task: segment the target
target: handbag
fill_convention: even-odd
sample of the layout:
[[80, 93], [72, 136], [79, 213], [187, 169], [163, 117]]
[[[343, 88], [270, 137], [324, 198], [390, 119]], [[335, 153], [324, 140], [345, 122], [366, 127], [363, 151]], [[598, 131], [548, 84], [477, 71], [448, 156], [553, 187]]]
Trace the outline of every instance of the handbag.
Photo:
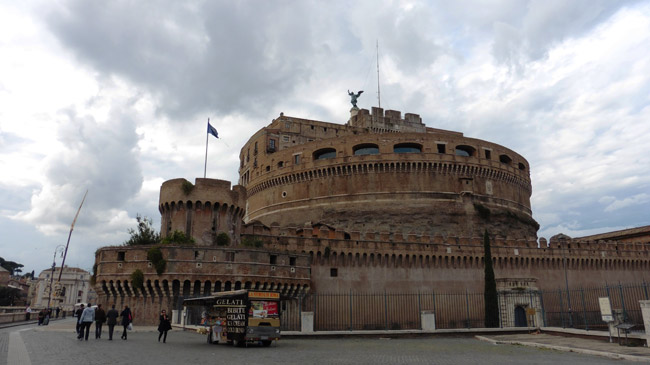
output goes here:
[[129, 323], [127, 327], [127, 330], [131, 331], [133, 330], [133, 326], [132, 323]]

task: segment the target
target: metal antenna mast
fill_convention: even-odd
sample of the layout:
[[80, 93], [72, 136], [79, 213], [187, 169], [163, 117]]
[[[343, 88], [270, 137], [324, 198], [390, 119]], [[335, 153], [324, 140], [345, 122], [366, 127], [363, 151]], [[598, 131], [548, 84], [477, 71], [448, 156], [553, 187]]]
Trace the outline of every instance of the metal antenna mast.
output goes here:
[[378, 39], [376, 44], [377, 62], [377, 86], [378, 92], [377, 90], [378, 103], [378, 107], [381, 108], [380, 88], [379, 73], [379, 64], [378, 59], [379, 55], [378, 46]]

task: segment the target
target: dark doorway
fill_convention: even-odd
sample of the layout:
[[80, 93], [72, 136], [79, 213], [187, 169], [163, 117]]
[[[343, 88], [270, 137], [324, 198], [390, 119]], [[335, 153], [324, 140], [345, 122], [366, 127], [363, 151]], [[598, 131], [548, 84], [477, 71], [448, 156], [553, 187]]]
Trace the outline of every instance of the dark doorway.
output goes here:
[[516, 306], [518, 307], [515, 307], [515, 327], [527, 327], [526, 311], [524, 307], [520, 306]]

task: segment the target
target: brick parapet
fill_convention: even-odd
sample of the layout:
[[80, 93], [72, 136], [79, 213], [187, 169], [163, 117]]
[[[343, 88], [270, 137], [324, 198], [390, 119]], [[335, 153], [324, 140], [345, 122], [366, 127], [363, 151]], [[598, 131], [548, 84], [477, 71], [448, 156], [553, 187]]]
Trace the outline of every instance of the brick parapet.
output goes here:
[[[147, 252], [151, 247], [121, 247], [102, 247], [96, 254], [97, 269], [95, 282], [98, 292], [107, 295], [138, 296], [176, 296], [189, 294], [183, 292], [185, 283], [189, 283], [193, 286], [197, 281], [201, 286], [200, 293], [206, 293], [205, 283], [210, 283], [207, 293], [240, 287], [274, 288], [288, 295], [308, 291], [310, 286], [310, 264], [308, 255], [297, 253], [281, 252], [265, 249], [254, 249], [242, 247], [206, 248], [205, 247], [165, 246], [160, 248], [167, 263], [166, 271], [159, 276], [147, 258]], [[145, 291], [134, 289], [130, 285], [132, 273], [138, 269], [144, 273]], [[275, 264], [271, 260], [271, 256], [275, 256]], [[174, 289], [175, 282], [179, 285]]]

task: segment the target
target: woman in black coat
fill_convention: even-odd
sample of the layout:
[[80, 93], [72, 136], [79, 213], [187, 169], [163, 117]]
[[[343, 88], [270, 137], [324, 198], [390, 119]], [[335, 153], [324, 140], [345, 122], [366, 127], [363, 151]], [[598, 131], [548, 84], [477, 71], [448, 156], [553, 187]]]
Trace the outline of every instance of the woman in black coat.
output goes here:
[[[166, 342], [167, 332], [172, 329], [171, 324], [169, 318], [167, 315], [165, 310], [162, 310], [159, 318], [160, 322], [158, 328], [159, 333], [158, 341], [160, 342], [161, 337], [163, 337], [163, 343], [165, 343]], [[164, 338], [163, 336], [164, 333]]]
[[128, 306], [125, 306], [124, 310], [122, 311], [120, 315], [122, 318], [121, 323], [123, 327], [123, 333], [121, 337], [123, 340], [127, 340], [127, 328], [132, 322], [132, 318], [133, 320], [132, 314]]

